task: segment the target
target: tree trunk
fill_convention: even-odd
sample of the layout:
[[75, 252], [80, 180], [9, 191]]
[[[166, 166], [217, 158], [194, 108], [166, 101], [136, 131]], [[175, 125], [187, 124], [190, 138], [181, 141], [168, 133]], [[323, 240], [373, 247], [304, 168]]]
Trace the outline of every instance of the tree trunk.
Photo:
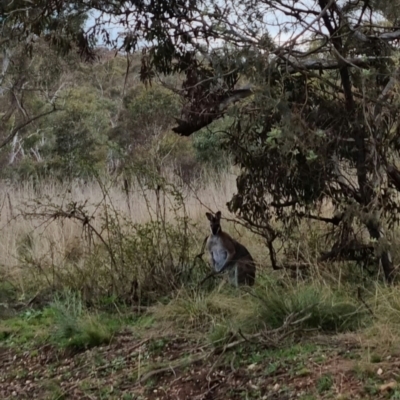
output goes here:
[[[393, 283], [394, 277], [394, 267], [392, 257], [389, 249], [384, 248], [381, 253], [379, 258], [384, 274], [385, 278], [388, 283]], [[376, 240], [381, 240], [385, 238], [384, 230], [375, 222], [371, 222], [367, 224], [367, 228], [371, 237]]]

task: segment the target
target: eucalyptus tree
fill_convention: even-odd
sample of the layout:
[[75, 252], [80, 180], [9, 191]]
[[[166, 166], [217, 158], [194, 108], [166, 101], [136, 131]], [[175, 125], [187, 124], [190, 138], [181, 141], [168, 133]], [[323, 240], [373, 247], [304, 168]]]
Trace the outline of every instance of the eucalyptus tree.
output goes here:
[[[56, 102], [63, 84], [59, 85], [59, 78], [63, 71], [59, 55], [65, 55], [73, 49], [78, 49], [81, 55], [87, 57], [91, 56], [87, 40], [82, 33], [82, 28], [87, 16], [79, 6], [62, 8], [61, 1], [57, 12], [56, 2], [9, 1], [1, 2], [0, 11], [0, 149], [4, 149], [1, 155], [1, 163], [12, 164], [18, 155], [25, 152], [20, 139], [39, 123], [40, 119], [58, 110]], [[32, 147], [30, 150], [36, 159], [41, 160], [41, 155]]]
[[[271, 225], [271, 219], [280, 220], [287, 229], [306, 217], [322, 221], [334, 226], [335, 241], [331, 250], [321, 256], [321, 260], [364, 257], [371, 249], [371, 243], [363, 244], [356, 235], [356, 227], [364, 226], [369, 235], [387, 281], [394, 280], [394, 267], [390, 249], [391, 229], [398, 223], [399, 207], [400, 173], [398, 169], [399, 147], [399, 112], [398, 79], [400, 71], [398, 44], [400, 30], [390, 8], [367, 1], [256, 1], [251, 0], [235, 4], [219, 18], [218, 38], [236, 48], [225, 53], [215, 49], [208, 51], [207, 66], [200, 64], [197, 57], [186, 71], [183, 95], [186, 99], [183, 115], [174, 131], [187, 136], [225, 114], [227, 103], [252, 93], [252, 98], [230, 110], [235, 119], [226, 136], [226, 143], [241, 171], [237, 181], [237, 193], [228, 204], [231, 211], [238, 213], [253, 230], [265, 237], [270, 250], [272, 266], [279, 268], [272, 243], [279, 234]], [[323, 202], [332, 204], [334, 211], [331, 217], [321, 216], [316, 213]], [[252, 85], [236, 92], [233, 86], [241, 79]], [[282, 45], [271, 39], [273, 32], [285, 40]], [[236, 21], [232, 16], [237, 9]]]
[[[316, 219], [332, 225], [335, 239], [332, 249], [321, 256], [321, 260], [364, 257], [371, 249], [371, 244], [362, 244], [356, 233], [356, 227], [363, 226], [369, 234], [386, 279], [390, 282], [394, 279], [394, 267], [390, 249], [391, 229], [398, 223], [399, 209], [400, 172], [397, 167], [399, 155], [398, 77], [400, 72], [398, 42], [400, 35], [396, 10], [391, 2], [317, 0], [292, 1], [288, 0], [232, 1], [221, 10], [216, 3], [213, 10], [205, 12], [198, 9], [196, 21], [205, 36], [214, 38], [214, 46], [205, 46], [192, 35], [188, 41], [195, 50], [183, 69], [187, 77], [180, 91], [185, 100], [175, 133], [190, 135], [228, 112], [236, 118], [226, 135], [226, 143], [241, 171], [237, 181], [237, 193], [228, 204], [230, 210], [241, 216], [248, 226], [266, 239], [270, 252], [272, 265], [278, 269], [273, 242], [279, 234], [271, 225], [271, 220], [279, 220], [289, 229], [301, 219]], [[334, 210], [331, 217], [321, 216], [316, 213], [323, 202], [329, 202]], [[237, 106], [228, 107], [251, 93], [251, 98]], [[236, 89], [239, 81], [247, 83], [246, 88]], [[158, 69], [158, 59], [153, 57], [151, 65]], [[182, 59], [178, 58], [175, 65], [182, 66]]]

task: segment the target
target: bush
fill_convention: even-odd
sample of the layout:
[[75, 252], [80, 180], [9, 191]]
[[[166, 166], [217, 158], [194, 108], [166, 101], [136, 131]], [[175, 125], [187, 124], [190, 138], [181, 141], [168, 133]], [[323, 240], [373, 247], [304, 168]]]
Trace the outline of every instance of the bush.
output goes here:
[[154, 314], [158, 320], [162, 320], [171, 322], [178, 328], [186, 330], [199, 329], [215, 331], [215, 329], [225, 331], [229, 330], [226, 326], [227, 322], [232, 324], [233, 327], [253, 314], [251, 298], [239, 296], [234, 297], [229, 292], [222, 293], [217, 290], [212, 290], [211, 292], [193, 291], [183, 289], [167, 305], [160, 305], [154, 308]]
[[257, 320], [256, 325], [263, 326], [264, 324], [272, 328], [276, 328], [282, 325], [288, 316], [292, 314], [300, 314], [304, 316], [310, 315], [301, 325], [305, 328], [312, 328], [327, 332], [339, 332], [355, 330], [360, 327], [366, 315], [366, 310], [358, 305], [351, 299], [338, 292], [333, 292], [330, 288], [317, 284], [309, 284], [308, 285], [302, 284], [292, 287], [269, 287], [257, 290], [257, 296], [259, 300]]
[[57, 297], [51, 306], [54, 311], [55, 325], [52, 335], [52, 342], [58, 346], [72, 350], [79, 351], [109, 343], [111, 340], [117, 328], [115, 322], [107, 317], [90, 314], [84, 307], [80, 295], [72, 292], [68, 292], [62, 297]]
[[229, 164], [229, 153], [224, 149], [225, 131], [228, 129], [231, 122], [229, 118], [215, 121], [210, 127], [204, 128], [198, 132], [193, 137], [193, 145], [196, 157], [200, 163], [204, 164], [211, 168], [218, 169], [225, 167]]
[[156, 125], [163, 131], [168, 128], [173, 121], [173, 116], [177, 116], [180, 111], [179, 97], [168, 90], [159, 85], [154, 85], [150, 88], [146, 88], [142, 85], [140, 86], [136, 86], [124, 97], [124, 104], [129, 113], [129, 119], [134, 127], [140, 127], [144, 128], [147, 125], [153, 126]]
[[[61, 205], [50, 199], [43, 200], [37, 199], [27, 204], [26, 216], [34, 220], [52, 221], [54, 219], [68, 220], [78, 230], [83, 229], [85, 239], [75, 243], [64, 242], [64, 248], [60, 248], [53, 238], [48, 238], [49, 250], [46, 254], [33, 254], [31, 241], [23, 240], [19, 250], [19, 257], [24, 265], [24, 278], [32, 287], [41, 288], [45, 285], [68, 288], [83, 294], [85, 301], [97, 304], [105, 297], [112, 297], [116, 300], [143, 304], [152, 303], [161, 297], [171, 295], [184, 285], [190, 287], [198, 282], [197, 275], [201, 272], [199, 268], [193, 268], [195, 235], [193, 229], [195, 225], [190, 222], [181, 189], [162, 178], [157, 172], [142, 165], [135, 171], [131, 171], [134, 177], [131, 182], [140, 198], [142, 209], [134, 211], [148, 214], [145, 222], [136, 222], [130, 214], [130, 198], [121, 198], [129, 203], [126, 213], [116, 208], [109, 196], [109, 189], [99, 180], [102, 195], [99, 202], [92, 204], [85, 202], [66, 201], [62, 193], [60, 197]], [[95, 221], [91, 210], [96, 210]], [[71, 256], [71, 247], [75, 256]], [[137, 207], [133, 200], [132, 207]]]

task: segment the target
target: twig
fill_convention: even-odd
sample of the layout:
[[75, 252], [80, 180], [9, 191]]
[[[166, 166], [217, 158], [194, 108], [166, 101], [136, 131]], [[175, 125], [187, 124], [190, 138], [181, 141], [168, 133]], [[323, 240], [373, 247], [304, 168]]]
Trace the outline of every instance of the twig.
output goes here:
[[179, 362], [175, 365], [171, 366], [171, 365], [150, 371], [147, 373], [141, 376], [137, 384], [141, 384], [150, 378], [156, 375], [157, 375], [176, 369], [195, 363], [204, 359], [211, 355], [212, 355], [213, 352], [209, 353], [206, 353], [194, 358], [190, 360], [184, 360]]
[[76, 389], [81, 383], [80, 381], [77, 383], [76, 383], [64, 391], [57, 397], [56, 396], [55, 400], [59, 400], [63, 399], [66, 395]]
[[236, 358], [236, 353], [233, 353], [233, 356], [231, 361], [230, 364], [231, 370], [233, 374], [236, 370], [236, 368], [234, 366], [234, 362]]
[[239, 336], [243, 337], [241, 338], [243, 339], [247, 342], [253, 344], [257, 343], [255, 342], [250, 340], [246, 337], [245, 336], [241, 330], [240, 328], [238, 331]]
[[370, 307], [365, 301], [362, 297], [361, 291], [361, 287], [358, 287], [357, 290], [357, 297], [360, 302], [364, 305], [370, 314], [374, 317], [376, 316]]
[[214, 271], [212, 272], [205, 277], [199, 284], [198, 286], [200, 287], [203, 283], [209, 279], [209, 278], [214, 277], [217, 275], [218, 275], [218, 273]]
[[198, 400], [204, 399], [206, 398], [208, 394], [209, 394], [219, 386], [221, 385], [221, 382], [218, 382], [210, 388], [205, 392], [201, 394], [194, 397], [194, 399], [200, 399]]
[[70, 205], [72, 206], [70, 210], [66, 211], [62, 209], [56, 210], [53, 212], [45, 212], [41, 213], [39, 212], [29, 213], [25, 213], [24, 216], [33, 217], [31, 216], [48, 218], [48, 220], [55, 220], [59, 218], [68, 219], [74, 219], [80, 221], [83, 225], [88, 227], [102, 243], [106, 248], [112, 263], [115, 267], [117, 264], [113, 252], [109, 245], [103, 237], [94, 226], [90, 222], [91, 218], [83, 212], [83, 210], [74, 203]]
[[221, 359], [224, 353], [221, 353], [218, 357], [216, 361], [213, 364], [207, 374], [206, 379], [208, 381], [210, 376], [212, 373], [214, 369], [218, 363]]
[[202, 259], [202, 258], [205, 253], [205, 248], [208, 237], [208, 235], [204, 238], [201, 250], [201, 252], [194, 257], [194, 261], [198, 258]]
[[54, 112], [59, 111], [59, 110], [54, 107], [53, 107], [50, 111], [44, 112], [22, 123], [12, 130], [12, 131], [0, 144], [0, 149], [2, 148], [12, 141], [12, 139], [16, 136], [19, 131], [28, 125], [37, 120]]
[[303, 218], [314, 219], [312, 220], [321, 221], [326, 223], [330, 223], [336, 226], [338, 226], [343, 219], [344, 218], [344, 214], [340, 214], [336, 215], [332, 218], [328, 218], [319, 216], [316, 216], [311, 214], [307, 214], [302, 212], [297, 212], [299, 213], [296, 213], [298, 217]]

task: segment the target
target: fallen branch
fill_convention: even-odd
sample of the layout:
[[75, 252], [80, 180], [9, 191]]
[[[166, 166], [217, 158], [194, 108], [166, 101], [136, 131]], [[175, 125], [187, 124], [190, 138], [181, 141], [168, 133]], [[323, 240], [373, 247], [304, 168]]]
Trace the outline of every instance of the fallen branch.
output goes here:
[[206, 358], [209, 356], [211, 356], [213, 352], [208, 352], [210, 353], [204, 353], [199, 356], [189, 360], [181, 360], [175, 364], [164, 367], [150, 371], [140, 377], [137, 383], [141, 384], [152, 377], [161, 374], [165, 372], [173, 371], [176, 369], [193, 364]]

